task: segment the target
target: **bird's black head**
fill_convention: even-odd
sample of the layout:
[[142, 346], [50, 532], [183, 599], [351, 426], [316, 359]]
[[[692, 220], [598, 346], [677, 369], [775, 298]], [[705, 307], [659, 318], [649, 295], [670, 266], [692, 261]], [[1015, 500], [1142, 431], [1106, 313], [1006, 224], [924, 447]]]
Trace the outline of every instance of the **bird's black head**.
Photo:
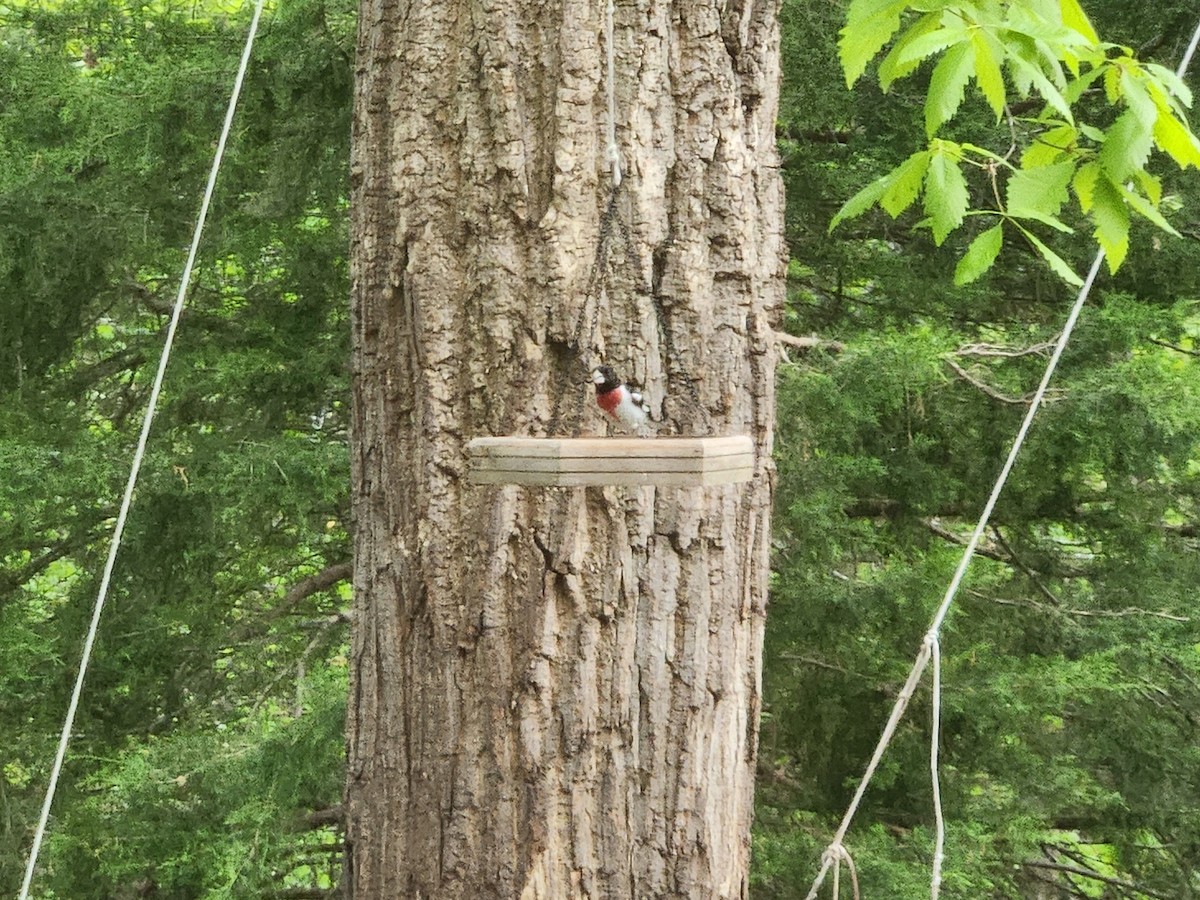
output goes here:
[[610, 366], [602, 365], [592, 371], [592, 381], [596, 386], [597, 393], [605, 393], [619, 387], [621, 383], [614, 370]]

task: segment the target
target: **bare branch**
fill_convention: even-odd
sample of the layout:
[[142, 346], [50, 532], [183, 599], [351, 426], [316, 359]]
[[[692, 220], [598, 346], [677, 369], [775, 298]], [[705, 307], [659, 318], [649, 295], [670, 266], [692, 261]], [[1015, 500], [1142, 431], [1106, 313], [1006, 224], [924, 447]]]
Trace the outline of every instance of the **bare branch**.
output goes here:
[[1175, 622], [1188, 623], [1192, 621], [1191, 617], [1177, 615], [1163, 611], [1156, 611], [1133, 607], [1120, 610], [1097, 610], [1067, 609], [1063, 611], [1069, 614], [1084, 617], [1120, 618], [1134, 616], [1144, 616], [1160, 618]]
[[[923, 520], [924, 525], [933, 534], [945, 540], [960, 546], [965, 546], [969, 542], [941, 524], [937, 517]], [[980, 543], [975, 550], [976, 555], [1016, 567], [1012, 558], [1002, 553], [993, 547]]]
[[341, 826], [345, 825], [345, 812], [342, 803], [321, 809], [314, 810], [306, 815], [304, 819], [304, 826], [309, 829], [316, 829], [332, 825]]
[[780, 331], [774, 331], [774, 338], [777, 342], [800, 350], [823, 349], [831, 352], [840, 353], [846, 349], [845, 344], [838, 341], [824, 339], [814, 336], [796, 336]]
[[1031, 600], [990, 597], [976, 590], [971, 590], [967, 592], [979, 599], [1001, 605], [1027, 608], [1053, 615], [1082, 617], [1117, 618], [1140, 616], [1154, 617], [1176, 622], [1188, 623], [1193, 620], [1189, 617], [1181, 616], [1164, 611], [1156, 611], [1133, 607], [1117, 610], [1088, 610], [1076, 608], [1064, 608], [1057, 605], [1050, 605]]
[[1035, 344], [1024, 348], [1014, 348], [1001, 345], [982, 343], [974, 343], [964, 345], [954, 352], [956, 356], [974, 356], [981, 357], [1014, 358], [1030, 355], [1046, 356], [1054, 348], [1055, 340]]
[[289, 609], [313, 594], [326, 590], [340, 582], [349, 579], [352, 574], [352, 565], [350, 561], [333, 564], [320, 572], [302, 579], [289, 589], [279, 603], [276, 611], [281, 611]]
[[[988, 396], [1002, 403], [1013, 405], [1028, 405], [1032, 400], [1032, 394], [1019, 398], [1008, 396], [974, 376], [955, 361], [949, 354], [942, 359], [961, 379], [967, 382]], [[1061, 399], [1061, 391], [1057, 391], [1053, 398], [1048, 391], [1045, 401], [1050, 402], [1056, 399]]]

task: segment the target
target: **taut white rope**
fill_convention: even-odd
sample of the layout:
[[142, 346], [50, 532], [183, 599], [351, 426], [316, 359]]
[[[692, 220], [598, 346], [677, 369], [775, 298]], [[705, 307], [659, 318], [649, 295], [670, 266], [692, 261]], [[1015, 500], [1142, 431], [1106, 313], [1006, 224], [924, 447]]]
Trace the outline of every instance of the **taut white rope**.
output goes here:
[[86, 635], [76, 680], [70, 699], [50, 777], [18, 899], [27, 900], [69, 741], [101, 615], [107, 596], [113, 570], [141, 466], [170, 354], [190, 283], [200, 240], [214, 190], [264, 5], [264, 0], [257, 0], [205, 190], [200, 210], [172, 312], [121, 504], [118, 513], [89, 628]]
[[932, 867], [931, 890], [931, 900], [938, 900], [942, 878], [942, 868], [944, 859], [945, 825], [940, 789], [939, 760], [941, 689], [941, 662], [939, 641], [937, 635], [931, 632], [926, 639], [931, 651], [932, 673], [932, 697], [930, 767], [936, 833]]
[[606, 78], [607, 121], [606, 126], [606, 158], [610, 165], [614, 189], [620, 185], [622, 177], [620, 153], [616, 138], [615, 68], [614, 33], [614, 0], [607, 0], [605, 20]]
[[[1009, 453], [942, 601], [935, 614], [921, 648], [860, 783], [826, 853], [806, 900], [816, 900], [817, 894], [835, 860], [846, 853], [843, 840], [867, 787], [889, 743], [927, 664], [934, 659], [934, 731], [931, 742], [931, 768], [933, 778], [936, 830], [934, 863], [930, 897], [937, 900], [940, 887], [945, 832], [937, 774], [938, 732], [940, 725], [940, 649], [938, 641], [940, 629], [949, 611], [1032, 423], [1043, 402], [1050, 382], [1096, 279], [1105, 256], [1104, 249], [1099, 249], [1068, 316], [1037, 389], [1011, 447]], [[1198, 22], [1188, 47], [1176, 71], [1177, 76], [1183, 77], [1200, 43], [1200, 22]]]

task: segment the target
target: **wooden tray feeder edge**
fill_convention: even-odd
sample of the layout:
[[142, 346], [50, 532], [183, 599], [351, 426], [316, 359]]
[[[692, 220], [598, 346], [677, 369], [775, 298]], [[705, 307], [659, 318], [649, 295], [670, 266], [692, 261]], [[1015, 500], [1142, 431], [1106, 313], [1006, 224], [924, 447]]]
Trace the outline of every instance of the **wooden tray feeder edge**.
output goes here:
[[475, 484], [514, 484], [543, 486], [655, 485], [668, 486], [699, 486], [748, 482], [754, 471], [754, 445], [749, 436], [716, 437], [612, 438], [605, 437], [567, 438], [492, 437], [476, 438], [468, 443], [469, 481]]

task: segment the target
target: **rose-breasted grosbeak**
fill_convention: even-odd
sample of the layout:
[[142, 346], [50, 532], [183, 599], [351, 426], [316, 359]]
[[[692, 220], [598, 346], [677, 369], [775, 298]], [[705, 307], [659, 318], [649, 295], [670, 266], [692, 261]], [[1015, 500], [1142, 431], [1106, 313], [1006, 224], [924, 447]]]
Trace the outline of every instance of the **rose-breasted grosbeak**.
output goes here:
[[631, 430], [636, 431], [646, 424], [649, 418], [650, 408], [643, 400], [642, 395], [621, 382], [611, 367], [603, 365], [592, 371], [592, 380], [596, 387], [597, 403], [609, 416]]

